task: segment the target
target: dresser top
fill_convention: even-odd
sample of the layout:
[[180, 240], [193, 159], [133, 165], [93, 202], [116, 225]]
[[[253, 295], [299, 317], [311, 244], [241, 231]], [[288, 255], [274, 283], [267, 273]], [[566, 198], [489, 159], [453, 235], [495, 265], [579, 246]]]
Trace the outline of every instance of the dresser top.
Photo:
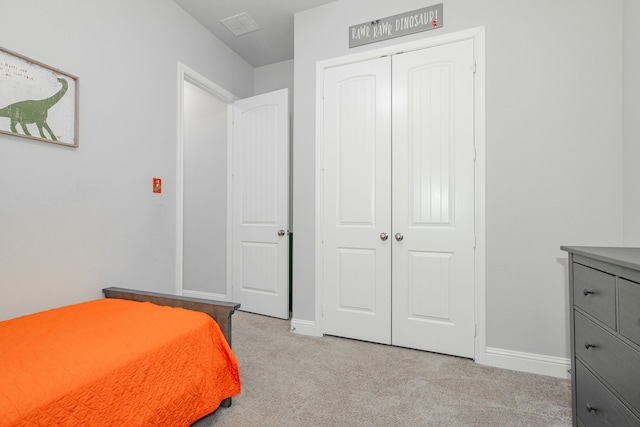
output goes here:
[[561, 249], [567, 252], [607, 262], [616, 265], [633, 269], [640, 270], [640, 248], [622, 247], [597, 247], [575, 246], [561, 246]]

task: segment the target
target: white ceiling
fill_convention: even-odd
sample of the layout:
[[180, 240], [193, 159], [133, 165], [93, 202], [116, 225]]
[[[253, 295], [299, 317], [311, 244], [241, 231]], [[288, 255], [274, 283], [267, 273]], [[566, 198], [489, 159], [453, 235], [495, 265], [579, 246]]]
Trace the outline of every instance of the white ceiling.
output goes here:
[[[336, 0], [173, 0], [218, 38], [247, 61], [252, 67], [257, 67], [287, 60], [293, 59], [294, 48], [293, 39], [294, 13], [335, 1]], [[260, 30], [236, 37], [220, 22], [222, 19], [242, 13], [247, 12], [259, 26]]]

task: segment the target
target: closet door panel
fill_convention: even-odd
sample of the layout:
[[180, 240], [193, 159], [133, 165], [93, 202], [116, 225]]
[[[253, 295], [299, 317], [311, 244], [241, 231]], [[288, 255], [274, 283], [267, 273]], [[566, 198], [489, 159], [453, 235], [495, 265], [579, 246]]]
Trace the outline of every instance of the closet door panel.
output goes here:
[[324, 74], [323, 179], [323, 287], [323, 333], [389, 344], [391, 340], [391, 241], [380, 238], [391, 233], [391, 149], [390, 106], [391, 98], [389, 57], [328, 69]]
[[474, 184], [473, 65], [474, 61], [473, 42], [469, 40], [393, 56], [393, 234], [400, 233], [403, 240], [394, 241], [392, 270], [393, 296], [393, 344], [468, 357], [474, 357], [475, 316], [474, 311]]

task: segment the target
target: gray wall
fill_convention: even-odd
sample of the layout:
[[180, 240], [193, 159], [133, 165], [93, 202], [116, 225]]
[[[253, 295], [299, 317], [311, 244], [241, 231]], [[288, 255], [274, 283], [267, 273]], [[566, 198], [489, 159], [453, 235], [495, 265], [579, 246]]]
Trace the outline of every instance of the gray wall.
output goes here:
[[624, 0], [623, 5], [623, 115], [624, 165], [624, 244], [630, 246], [640, 246], [640, 93], [640, 49], [638, 48], [640, 41], [640, 0]]
[[294, 71], [294, 60], [288, 60], [264, 66], [258, 67], [254, 69], [254, 94], [257, 95], [285, 88], [289, 89], [290, 101], [290, 105], [291, 107], [294, 81], [293, 75]]
[[[0, 184], [0, 319], [101, 296], [100, 289], [106, 286], [126, 286], [168, 292], [175, 291], [176, 200], [175, 193], [176, 164], [178, 60], [239, 97], [253, 95], [253, 69], [170, 0], [104, 1], [62, 0], [28, 0], [18, 1], [0, 0], [0, 40], [3, 47], [80, 77], [80, 148], [74, 149], [0, 134]], [[159, 195], [151, 192], [153, 176], [163, 178], [163, 193]]]
[[620, 245], [623, 239], [622, 226], [622, 0], [515, 0], [444, 0], [444, 28], [349, 50], [346, 29], [352, 25], [424, 7], [421, 0], [376, 1], [353, 0], [336, 2], [295, 15], [295, 37], [294, 211], [296, 239], [293, 272], [293, 318], [315, 322], [315, 117], [316, 62], [397, 43], [482, 26], [486, 26], [486, 225], [487, 347], [558, 357], [569, 356], [566, 254], [559, 250], [559, 245]]
[[[445, 28], [353, 50], [347, 48], [346, 29], [350, 25], [422, 7], [425, 3], [417, 0], [377, 1], [340, 1], [296, 15], [294, 167], [294, 204], [296, 247], [294, 259], [294, 318], [315, 321], [315, 62], [395, 43], [481, 26], [486, 26], [487, 306], [487, 344], [492, 347], [562, 357], [568, 355], [566, 299], [566, 255], [557, 248], [562, 244], [609, 245], [640, 244], [639, 149], [640, 132], [639, 55], [636, 45], [640, 12], [637, 0], [517, 0], [445, 0]], [[250, 66], [207, 32], [170, 0], [106, 1], [58, 0], [1, 1], [0, 32], [2, 46], [80, 77], [80, 146], [77, 150], [0, 134], [0, 319], [100, 296], [101, 287], [117, 285], [172, 292], [175, 286], [175, 156], [178, 60], [242, 98], [273, 84], [269, 68], [255, 75]], [[163, 177], [163, 195], [151, 194], [151, 177]]]

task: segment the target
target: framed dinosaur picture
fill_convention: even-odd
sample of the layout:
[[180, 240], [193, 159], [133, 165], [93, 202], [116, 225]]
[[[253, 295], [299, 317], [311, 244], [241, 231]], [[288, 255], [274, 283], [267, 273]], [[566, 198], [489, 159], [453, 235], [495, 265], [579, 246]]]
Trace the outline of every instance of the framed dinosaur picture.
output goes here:
[[78, 82], [79, 78], [0, 47], [0, 133], [78, 148]]

